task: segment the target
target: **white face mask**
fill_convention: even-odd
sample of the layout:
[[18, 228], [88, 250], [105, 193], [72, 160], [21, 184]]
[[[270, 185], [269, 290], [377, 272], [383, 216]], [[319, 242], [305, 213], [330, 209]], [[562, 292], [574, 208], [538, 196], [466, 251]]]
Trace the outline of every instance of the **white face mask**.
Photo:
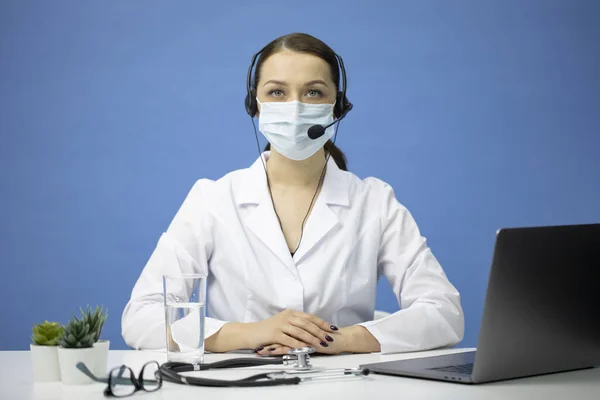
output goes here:
[[287, 158], [294, 160], [304, 160], [316, 153], [333, 135], [335, 131], [335, 125], [328, 127], [323, 135], [316, 139], [309, 138], [307, 132], [312, 125], [320, 125], [325, 126], [333, 122], [333, 110], [334, 104], [313, 104], [303, 103], [296, 100], [289, 102], [266, 102], [262, 103], [257, 100], [260, 105], [259, 122], [259, 129], [275, 150]]

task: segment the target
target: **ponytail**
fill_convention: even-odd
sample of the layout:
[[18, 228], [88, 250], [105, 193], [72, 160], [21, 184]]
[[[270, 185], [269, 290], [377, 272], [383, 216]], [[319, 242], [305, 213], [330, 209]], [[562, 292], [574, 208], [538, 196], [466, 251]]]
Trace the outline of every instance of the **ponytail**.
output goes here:
[[[324, 150], [329, 153], [338, 167], [342, 170], [347, 171], [347, 160], [345, 155], [340, 148], [339, 148], [329, 139], [324, 146]], [[263, 151], [270, 151], [270, 143], [267, 143]]]
[[337, 165], [341, 170], [347, 171], [347, 159], [345, 155], [342, 150], [335, 145], [331, 140], [328, 140], [324, 146], [325, 151], [331, 154], [331, 156]]

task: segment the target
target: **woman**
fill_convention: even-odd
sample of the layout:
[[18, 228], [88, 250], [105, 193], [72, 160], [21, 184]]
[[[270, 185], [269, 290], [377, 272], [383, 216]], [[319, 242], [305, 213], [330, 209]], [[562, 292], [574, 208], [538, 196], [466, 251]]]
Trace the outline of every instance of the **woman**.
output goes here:
[[[341, 118], [352, 108], [345, 95], [345, 72], [340, 58], [323, 42], [307, 34], [291, 34], [273, 40], [260, 52], [253, 79], [249, 71], [246, 106], [249, 115], [258, 117], [260, 130], [270, 143], [252, 167], [232, 172], [216, 181], [201, 179], [196, 182], [168, 228], [163, 234], [136, 284], [122, 317], [122, 332], [127, 345], [136, 348], [165, 348], [161, 275], [169, 273], [203, 272], [208, 276], [208, 314], [205, 327], [205, 349], [214, 353], [251, 348], [261, 355], [283, 355], [293, 348], [311, 346], [321, 353], [415, 351], [453, 345], [463, 339], [464, 323], [460, 297], [428, 247], [409, 211], [398, 202], [390, 185], [376, 178], [361, 179], [347, 171], [345, 156], [331, 140], [336, 126], [334, 118]], [[388, 279], [401, 306], [401, 311], [373, 321], [377, 283], [381, 274]], [[340, 86], [340, 66], [344, 85]]]

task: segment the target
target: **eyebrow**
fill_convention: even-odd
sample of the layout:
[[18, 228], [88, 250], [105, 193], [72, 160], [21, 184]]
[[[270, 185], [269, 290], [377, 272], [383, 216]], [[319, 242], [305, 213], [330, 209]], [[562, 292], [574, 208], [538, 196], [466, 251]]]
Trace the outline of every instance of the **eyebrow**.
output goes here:
[[[311, 80], [313, 81], [306, 82], [304, 85], [305, 87], [319, 84], [324, 86], [327, 87], [328, 85], [322, 80]], [[265, 86], [268, 84], [274, 84], [282, 86], [287, 86], [287, 83], [283, 81], [277, 80], [269, 80], [265, 82], [263, 86]]]

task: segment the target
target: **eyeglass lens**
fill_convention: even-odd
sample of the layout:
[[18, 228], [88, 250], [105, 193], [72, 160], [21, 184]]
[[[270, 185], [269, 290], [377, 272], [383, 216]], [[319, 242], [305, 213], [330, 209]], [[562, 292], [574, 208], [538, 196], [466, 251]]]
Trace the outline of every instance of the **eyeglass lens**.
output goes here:
[[141, 372], [140, 383], [143, 389], [147, 391], [152, 391], [156, 390], [160, 388], [160, 382], [159, 377], [157, 373], [160, 365], [156, 362], [150, 362], [145, 364]]
[[123, 397], [131, 395], [136, 391], [136, 387], [133, 383], [132, 378], [132, 370], [129, 368], [124, 366], [119, 368], [114, 368], [110, 373], [110, 382], [112, 394], [117, 397]]

